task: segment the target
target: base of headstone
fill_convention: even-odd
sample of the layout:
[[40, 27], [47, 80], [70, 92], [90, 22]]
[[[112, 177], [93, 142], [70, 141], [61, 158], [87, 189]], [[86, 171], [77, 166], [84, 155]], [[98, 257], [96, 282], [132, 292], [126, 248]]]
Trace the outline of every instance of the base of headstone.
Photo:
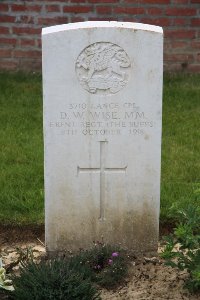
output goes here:
[[[126, 251], [127, 256], [131, 259], [138, 259], [146, 257], [150, 258], [157, 257], [158, 257], [158, 249], [156, 249], [149, 251], [135, 251], [135, 250], [120, 248], [125, 251]], [[56, 257], [65, 258], [71, 257], [73, 254], [73, 256], [80, 253], [80, 251], [86, 251], [91, 249], [93, 248], [89, 248], [87, 249], [83, 249], [77, 250], [73, 252], [69, 251], [50, 251], [46, 250], [45, 260], [46, 259], [51, 259]]]

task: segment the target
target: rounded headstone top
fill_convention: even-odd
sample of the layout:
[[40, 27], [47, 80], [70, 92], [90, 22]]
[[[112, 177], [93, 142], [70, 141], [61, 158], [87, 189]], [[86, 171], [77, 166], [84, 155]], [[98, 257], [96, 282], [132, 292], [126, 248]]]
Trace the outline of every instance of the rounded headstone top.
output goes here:
[[87, 21], [85, 22], [81, 22], [59, 25], [47, 27], [42, 29], [42, 35], [64, 31], [69, 30], [83, 29], [98, 28], [121, 28], [137, 30], [149, 31], [163, 34], [163, 30], [162, 27], [158, 26], [140, 23], [127, 22], [107, 21]]

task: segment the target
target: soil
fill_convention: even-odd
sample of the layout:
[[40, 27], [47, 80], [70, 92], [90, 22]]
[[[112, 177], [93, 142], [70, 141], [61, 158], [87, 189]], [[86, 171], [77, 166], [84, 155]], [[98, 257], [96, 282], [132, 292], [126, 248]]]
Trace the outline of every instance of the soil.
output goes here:
[[[159, 257], [145, 257], [135, 258], [130, 264], [129, 276], [121, 286], [114, 290], [102, 290], [101, 293], [102, 300], [112, 300], [116, 299], [125, 300], [168, 300], [166, 299], [175, 300], [200, 300], [200, 295], [192, 295], [184, 288], [184, 284], [187, 279], [187, 272], [165, 266], [163, 261]], [[45, 256], [44, 237], [44, 226], [33, 227], [29, 226], [25, 227], [0, 226], [0, 257], [2, 257], [7, 273], [19, 273], [19, 261], [20, 259], [29, 255], [33, 255], [35, 260], [39, 260], [43, 256]], [[6, 300], [7, 298], [4, 292], [0, 289], [0, 300]], [[167, 232], [171, 230], [165, 229], [164, 232]], [[163, 250], [159, 247], [159, 252]]]

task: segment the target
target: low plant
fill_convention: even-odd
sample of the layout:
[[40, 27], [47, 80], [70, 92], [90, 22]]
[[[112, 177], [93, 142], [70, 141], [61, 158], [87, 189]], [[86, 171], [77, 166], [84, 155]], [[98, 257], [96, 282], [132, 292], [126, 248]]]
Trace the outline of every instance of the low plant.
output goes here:
[[51, 300], [74, 299], [79, 300], [96, 300], [101, 299], [100, 295], [95, 286], [97, 284], [103, 287], [112, 288], [121, 282], [127, 274], [127, 261], [125, 252], [118, 248], [107, 245], [103, 243], [97, 242], [91, 250], [82, 250], [77, 255], [69, 257], [59, 258], [51, 260], [43, 260], [39, 263], [29, 260], [21, 262], [20, 273], [20, 277], [13, 275], [13, 283], [15, 290], [12, 294], [12, 298], [16, 300], [42, 300], [46, 299]]
[[64, 300], [68, 299], [73, 300], [97, 300], [101, 299], [97, 290], [91, 283], [88, 279], [84, 278], [81, 274], [72, 269], [69, 268], [69, 264], [64, 259], [57, 259], [46, 261], [42, 261], [38, 264], [32, 261], [24, 263], [22, 261], [22, 265], [20, 269], [20, 277], [16, 276], [13, 277], [13, 284], [15, 289], [12, 295], [12, 299], [19, 300], [36, 300], [46, 300], [44, 299], [53, 300]]
[[127, 274], [128, 267], [126, 255], [124, 251], [118, 247], [114, 247], [109, 245], [107, 245], [102, 242], [95, 242], [93, 248], [86, 251], [82, 251], [77, 255], [71, 258], [69, 262], [70, 267], [76, 270], [82, 274], [86, 278], [90, 278], [91, 282], [95, 282], [100, 286], [108, 288], [112, 288], [118, 284], [123, 281]]
[[22, 261], [24, 261], [33, 260], [34, 258], [33, 250], [31, 246], [29, 246], [24, 248], [18, 247], [17, 246], [16, 251], [19, 256], [18, 260], [21, 262]]
[[177, 212], [181, 221], [174, 230], [173, 235], [169, 236], [165, 239], [167, 243], [164, 250], [162, 254], [161, 253], [162, 258], [166, 259], [166, 264], [172, 267], [177, 267], [181, 270], [186, 269], [189, 275], [187, 281], [185, 285], [191, 292], [200, 292], [200, 208], [197, 208], [191, 205], [190, 204], [186, 210], [178, 210]]
[[8, 279], [8, 277], [7, 277], [5, 268], [3, 267], [3, 263], [1, 257], [0, 260], [0, 289], [3, 289], [9, 291], [13, 291], [14, 289], [12, 284], [12, 280]]

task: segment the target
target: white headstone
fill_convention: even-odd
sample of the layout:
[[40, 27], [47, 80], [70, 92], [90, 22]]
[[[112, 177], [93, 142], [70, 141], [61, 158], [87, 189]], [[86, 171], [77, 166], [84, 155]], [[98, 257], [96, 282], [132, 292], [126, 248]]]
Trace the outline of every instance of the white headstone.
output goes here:
[[43, 60], [44, 114], [45, 168], [45, 205], [46, 247], [49, 252], [71, 250], [90, 247], [93, 241], [102, 240], [110, 244], [116, 244], [121, 243], [122, 247], [141, 252], [149, 252], [157, 249], [159, 218], [161, 142], [162, 89], [163, 57], [163, 36], [161, 27], [134, 23], [106, 22], [84, 22], [72, 24], [55, 26], [43, 29], [42, 34]]

